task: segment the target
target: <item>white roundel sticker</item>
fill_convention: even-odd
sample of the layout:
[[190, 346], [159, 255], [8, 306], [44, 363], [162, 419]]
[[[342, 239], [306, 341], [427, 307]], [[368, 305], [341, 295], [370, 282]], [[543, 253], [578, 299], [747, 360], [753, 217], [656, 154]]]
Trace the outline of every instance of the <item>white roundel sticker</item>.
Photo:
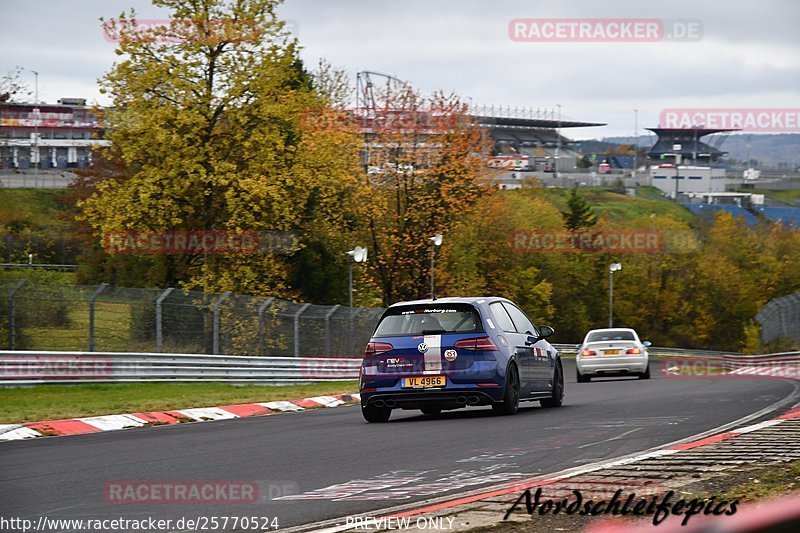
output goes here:
[[418, 351], [424, 354], [428, 349], [428, 345], [425, 343], [420, 343], [418, 346]]
[[444, 356], [447, 361], [452, 361], [456, 360], [457, 356], [457, 351], [453, 349], [449, 349], [444, 352]]

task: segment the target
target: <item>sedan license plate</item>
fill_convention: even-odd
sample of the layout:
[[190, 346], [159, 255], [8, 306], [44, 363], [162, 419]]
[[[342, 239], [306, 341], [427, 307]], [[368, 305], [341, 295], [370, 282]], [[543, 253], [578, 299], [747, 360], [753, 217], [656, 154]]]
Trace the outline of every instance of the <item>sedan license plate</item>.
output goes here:
[[446, 384], [446, 380], [445, 376], [439, 375], [433, 375], [429, 376], [421, 376], [404, 378], [404, 387], [409, 388], [444, 387]]
[[619, 355], [621, 351], [622, 350], [606, 350], [602, 353], [604, 353], [604, 355]]

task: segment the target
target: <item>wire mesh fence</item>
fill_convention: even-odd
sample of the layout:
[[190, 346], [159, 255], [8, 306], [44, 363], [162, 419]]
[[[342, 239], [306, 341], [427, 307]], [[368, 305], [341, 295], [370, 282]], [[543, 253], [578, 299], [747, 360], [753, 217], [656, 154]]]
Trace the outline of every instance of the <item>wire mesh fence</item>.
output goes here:
[[94, 351], [117, 352], [150, 352], [303, 357], [355, 357], [361, 354], [382, 312], [382, 308], [351, 308], [339, 305], [325, 306], [228, 293], [207, 293], [169, 288], [165, 290], [115, 287], [104, 284], [92, 286], [46, 284], [21, 279], [0, 282], [4, 305], [0, 311], [0, 349], [22, 350]]
[[796, 292], [787, 296], [771, 300], [756, 314], [756, 320], [761, 327], [761, 342], [767, 343], [782, 339], [791, 339], [800, 342], [800, 292]]

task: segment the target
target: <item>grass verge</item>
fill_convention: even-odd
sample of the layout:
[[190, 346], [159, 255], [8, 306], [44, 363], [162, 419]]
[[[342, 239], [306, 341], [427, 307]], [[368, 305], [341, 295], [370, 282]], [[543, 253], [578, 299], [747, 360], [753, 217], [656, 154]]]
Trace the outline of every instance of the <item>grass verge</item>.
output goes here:
[[255, 385], [237, 386], [219, 383], [160, 383], [34, 386], [28, 388], [0, 389], [0, 404], [4, 407], [0, 413], [0, 423], [12, 423], [31, 422], [101, 415], [176, 409], [296, 399], [306, 397], [357, 392], [358, 381], [342, 381], [288, 386], [261, 386]]

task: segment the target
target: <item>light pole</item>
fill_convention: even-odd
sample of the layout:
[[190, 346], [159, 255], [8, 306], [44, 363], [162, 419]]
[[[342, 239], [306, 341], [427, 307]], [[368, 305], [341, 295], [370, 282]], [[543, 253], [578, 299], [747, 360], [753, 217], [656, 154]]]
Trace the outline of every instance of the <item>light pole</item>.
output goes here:
[[38, 134], [39, 114], [40, 116], [38, 105], [39, 105], [38, 90], [38, 77], [39, 73], [36, 71], [31, 71], [35, 77], [35, 98], [33, 111], [34, 117], [34, 148], [33, 155], [35, 159], [34, 164], [37, 175], [36, 179], [38, 183], [39, 159]]
[[429, 238], [432, 244], [431, 247], [431, 254], [430, 277], [430, 299], [433, 300], [435, 299], [434, 271], [435, 263], [435, 247], [442, 245], [443, 235], [441, 234], [437, 234], [434, 236]]
[[353, 263], [361, 263], [367, 260], [368, 251], [365, 247], [357, 246], [354, 249], [346, 252], [352, 259], [349, 263], [349, 304], [351, 316], [352, 318], [353, 300]]
[[558, 111], [558, 117], [557, 140], [557, 144], [555, 156], [555, 161], [554, 176], [559, 179], [559, 172], [558, 165], [560, 153], [561, 141], [560, 131], [561, 125], [561, 105], [557, 103]]
[[638, 109], [634, 109], [635, 117], [634, 135], [635, 139], [634, 156], [632, 176], [635, 186], [635, 181], [638, 163], [638, 150], [639, 146], [638, 125]]
[[622, 269], [621, 263], [611, 263], [609, 270], [609, 280], [610, 278], [609, 287], [609, 328], [613, 327], [613, 273]]
[[681, 153], [682, 149], [682, 144], [674, 144], [672, 148], [674, 153], [675, 161], [675, 168], [676, 172], [675, 181], [675, 201], [678, 202], [679, 186], [679, 166], [683, 157]]
[[350, 353], [354, 354], [354, 335], [353, 292], [353, 263], [359, 263], [366, 262], [367, 258], [367, 250], [365, 247], [357, 246], [354, 249], [346, 252], [353, 260], [349, 262], [349, 327]]

